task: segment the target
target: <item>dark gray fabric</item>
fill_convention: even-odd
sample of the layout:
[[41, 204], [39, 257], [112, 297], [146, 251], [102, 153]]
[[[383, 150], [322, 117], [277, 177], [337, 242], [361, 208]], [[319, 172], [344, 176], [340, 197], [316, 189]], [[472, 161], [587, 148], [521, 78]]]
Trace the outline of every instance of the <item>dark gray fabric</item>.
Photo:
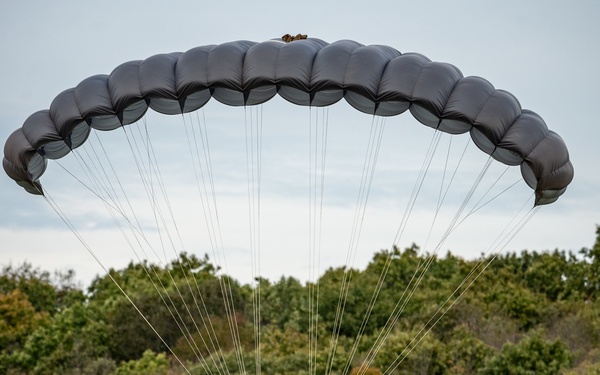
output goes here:
[[9, 155], [12, 157], [3, 159], [3, 167], [9, 177], [16, 181], [20, 185], [24, 187], [27, 191], [33, 194], [41, 194], [41, 186], [35, 178], [31, 179], [31, 174], [23, 166], [29, 167], [32, 171], [34, 175], [42, 175], [46, 167], [46, 159], [40, 156], [31, 146], [20, 128], [13, 132], [8, 138], [5, 144], [4, 151], [5, 155]]
[[140, 65], [143, 61], [131, 61], [120, 65], [112, 71], [108, 79], [108, 87], [113, 107], [122, 124], [129, 124], [134, 122], [141, 118], [147, 109], [147, 105], [140, 88], [139, 71]]
[[565, 144], [558, 135], [548, 130], [543, 120], [534, 112], [522, 109], [517, 99], [508, 92], [495, 89], [491, 83], [480, 77], [466, 77], [453, 65], [431, 61], [418, 53], [402, 54], [391, 47], [378, 45], [366, 46], [350, 40], [344, 40], [329, 44], [320, 39], [309, 39], [288, 42], [278, 39], [261, 42], [241, 41], [198, 47], [183, 53], [158, 54], [142, 61], [130, 61], [119, 66], [109, 75], [98, 75], [87, 78], [74, 88], [60, 93], [51, 104], [49, 110], [36, 112], [6, 142], [3, 164], [6, 173], [30, 192], [39, 194], [41, 190], [38, 180], [45, 170], [46, 159], [60, 158], [86, 141], [91, 129], [110, 130], [135, 122], [145, 114], [147, 108], [166, 114], [179, 114], [199, 109], [212, 97], [225, 104], [236, 106], [260, 104], [278, 94], [290, 102], [301, 105], [328, 106], [343, 98], [359, 111], [374, 115], [393, 116], [408, 110], [423, 124], [452, 134], [469, 133], [479, 148], [501, 162], [510, 165], [520, 165], [524, 180], [536, 191], [536, 205], [554, 202], [565, 190], [574, 173]]
[[48, 110], [41, 110], [30, 115], [25, 121], [21, 129], [25, 137], [33, 149], [36, 150], [40, 149], [46, 144], [50, 142], [60, 142], [64, 143], [64, 138], [59, 135], [51, 118]]
[[58, 133], [63, 139], [68, 138], [75, 126], [84, 120], [77, 106], [75, 94], [75, 88], [70, 89], [66, 90], [56, 96], [50, 106], [49, 112], [52, 120]]

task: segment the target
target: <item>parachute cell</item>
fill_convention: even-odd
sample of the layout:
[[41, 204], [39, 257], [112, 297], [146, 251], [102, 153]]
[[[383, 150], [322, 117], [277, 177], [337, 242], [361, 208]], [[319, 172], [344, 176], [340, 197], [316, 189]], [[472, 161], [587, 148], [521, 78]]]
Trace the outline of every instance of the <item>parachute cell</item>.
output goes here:
[[110, 130], [135, 122], [143, 116], [148, 108], [167, 114], [180, 114], [196, 110], [206, 104], [212, 97], [226, 105], [237, 106], [261, 104], [278, 94], [292, 103], [307, 106], [328, 106], [343, 98], [359, 111], [378, 116], [393, 116], [409, 110], [417, 120], [427, 126], [453, 134], [469, 132], [476, 146], [502, 163], [521, 166], [523, 178], [536, 194], [536, 205], [552, 203], [565, 191], [574, 174], [565, 143], [557, 134], [549, 130], [541, 117], [531, 111], [522, 109], [517, 99], [508, 92], [496, 89], [491, 83], [480, 77], [466, 77], [453, 65], [431, 61], [418, 53], [402, 54], [393, 48], [379, 45], [365, 46], [354, 41], [344, 40], [329, 44], [319, 39], [310, 38], [288, 42], [279, 39], [262, 42], [241, 41], [198, 47], [183, 53], [158, 54], [142, 61], [127, 62], [119, 66], [109, 75], [98, 75], [87, 78], [74, 88], [63, 91], [52, 102], [49, 109], [34, 113], [7, 140], [4, 151], [3, 166], [7, 174], [30, 193], [42, 194], [39, 179], [44, 172], [47, 159], [58, 159], [84, 143], [92, 129]]

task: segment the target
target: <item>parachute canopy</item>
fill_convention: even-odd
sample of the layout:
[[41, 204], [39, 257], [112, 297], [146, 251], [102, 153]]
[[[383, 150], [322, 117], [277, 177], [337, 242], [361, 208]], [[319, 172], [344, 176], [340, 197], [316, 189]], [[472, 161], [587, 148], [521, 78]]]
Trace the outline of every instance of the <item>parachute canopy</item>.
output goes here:
[[144, 60], [127, 62], [117, 67], [108, 75], [96, 75], [85, 79], [75, 87], [61, 92], [52, 102], [49, 109], [33, 113], [20, 128], [11, 134], [5, 144], [3, 166], [8, 175], [32, 194], [43, 194], [39, 179], [45, 171], [47, 160], [61, 158], [85, 142], [92, 128], [99, 130], [111, 130], [138, 121], [149, 108], [164, 114], [181, 114], [199, 109], [212, 98], [231, 106], [256, 105], [267, 101], [277, 94], [294, 104], [305, 106], [327, 106], [344, 99], [358, 111], [379, 116], [393, 116], [409, 110], [418, 121], [427, 126], [452, 134], [469, 133], [477, 147], [506, 165], [520, 165], [523, 179], [536, 193], [535, 205], [552, 203], [565, 191], [574, 173], [565, 144], [557, 134], [549, 130], [541, 117], [532, 111], [522, 109], [517, 99], [507, 91], [495, 89], [491, 83], [481, 77], [464, 77], [459, 69], [448, 63], [433, 62], [421, 54], [400, 52], [393, 48], [381, 45], [366, 46], [350, 40], [339, 41], [329, 44], [314, 37], [287, 42], [279, 38], [262, 42], [241, 41], [197, 47], [187, 51], [155, 55]]

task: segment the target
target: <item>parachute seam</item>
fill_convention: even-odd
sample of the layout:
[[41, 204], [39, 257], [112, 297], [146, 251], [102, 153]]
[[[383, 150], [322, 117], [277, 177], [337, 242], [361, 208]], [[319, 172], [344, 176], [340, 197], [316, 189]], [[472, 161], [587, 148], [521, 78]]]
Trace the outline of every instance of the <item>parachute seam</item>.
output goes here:
[[530, 162], [532, 161], [528, 160], [531, 154], [533, 154], [543, 142], [546, 138], [547, 139], [550, 133], [549, 131], [546, 131], [546, 133], [543, 138], [540, 139], [532, 149], [528, 152], [524, 158], [524, 162]]
[[[445, 102], [440, 117], [440, 123], [438, 124], [438, 128], [443, 119], [448, 119], [445, 117], [448, 106], [448, 104], [449, 100], [452, 96], [456, 90], [458, 83], [467, 78], [468, 77], [463, 77], [454, 83], [449, 95], [445, 98]], [[466, 114], [462, 112], [458, 112], [461, 116], [467, 118]], [[489, 99], [489, 95], [487, 99], [486, 100], [486, 104]], [[470, 120], [469, 122], [471, 122], [471, 126], [472, 128], [473, 124]], [[480, 113], [483, 106], [482, 107], [479, 111], [478, 114]]]
[[[443, 108], [441, 112], [441, 116], [439, 116], [440, 120], [440, 124], [441, 123], [442, 117], [445, 112], [450, 98], [456, 89], [457, 86], [459, 82], [465, 78], [461, 72], [461, 76], [463, 76], [454, 82], [449, 94], [444, 98], [445, 100]], [[440, 63], [443, 64], [445, 63]], [[438, 126], [439, 128], [439, 123]]]
[[[471, 131], [474, 128], [476, 128], [474, 124], [478, 123], [477, 119], [478, 119], [492, 96], [497, 90], [495, 87], [493, 92], [489, 94], [486, 100], [481, 107], [478, 112], [474, 119], [471, 123], [471, 127], [469, 130], [470, 135], [472, 140], [474, 140]], [[494, 154], [498, 148], [498, 144], [491, 140], [488, 136], [484, 134], [485, 137], [492, 143], [494, 147], [491, 153], [489, 154], [490, 156]], [[484, 126], [488, 125], [483, 122], [478, 122]], [[505, 131], [500, 139], [500, 140], [503, 138], [507, 131]], [[508, 127], [509, 129], [512, 125]]]
[[381, 71], [377, 85], [377, 88], [375, 93], [374, 104], [374, 110], [373, 115], [376, 115], [380, 102], [380, 91], [381, 87], [382, 79], [386, 72], [387, 68], [392, 60], [394, 60], [398, 57], [402, 56], [402, 54], [400, 54], [400, 55], [393, 58], [389, 59], [388, 60]]
[[483, 110], [489, 102], [493, 94], [497, 91], [498, 91], [494, 86], [494, 90], [489, 94], [488, 95], [484, 103], [482, 104], [472, 122], [471, 121], [471, 126], [474, 126], [477, 121], [477, 120], [483, 111]]
[[332, 44], [326, 44], [328, 45], [324, 46], [319, 45], [317, 50], [312, 54], [312, 59], [310, 65], [310, 71], [308, 85], [309, 102], [309, 106], [312, 106], [313, 99], [316, 92], [313, 89], [313, 83], [314, 79], [313, 75], [315, 70], [314, 67], [317, 56], [321, 50], [327, 46], [331, 45]]

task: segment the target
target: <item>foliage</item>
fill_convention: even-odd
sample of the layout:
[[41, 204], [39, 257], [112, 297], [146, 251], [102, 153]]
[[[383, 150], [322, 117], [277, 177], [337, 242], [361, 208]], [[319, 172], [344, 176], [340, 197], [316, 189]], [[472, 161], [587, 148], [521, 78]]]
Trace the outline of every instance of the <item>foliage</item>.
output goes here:
[[0, 294], [5, 294], [17, 289], [26, 295], [28, 300], [36, 311], [45, 311], [52, 314], [73, 302], [83, 300], [83, 294], [74, 281], [74, 271], [70, 270], [65, 272], [55, 272], [53, 276], [47, 271], [43, 271], [38, 268], [34, 268], [30, 263], [25, 263], [17, 267], [10, 265], [3, 267], [0, 273]]
[[6, 372], [9, 367], [17, 367], [19, 363], [18, 354], [30, 335], [38, 328], [42, 326], [48, 322], [49, 316], [47, 312], [37, 312], [26, 296], [18, 288], [7, 294], [0, 294], [0, 373]]
[[35, 330], [27, 339], [22, 349], [19, 353], [19, 363], [20, 367], [31, 370], [35, 373], [43, 374], [62, 373], [76, 373], [83, 372], [89, 362], [97, 358], [105, 357], [109, 353], [110, 345], [110, 331], [108, 325], [96, 316], [93, 310], [80, 303], [77, 303], [56, 314], [48, 324]]
[[486, 374], [513, 374], [517, 375], [538, 374], [542, 375], [547, 374], [559, 374], [561, 370], [565, 368], [570, 364], [571, 358], [571, 354], [566, 346], [558, 340], [556, 341], [547, 341], [536, 334], [534, 334], [525, 338], [517, 344], [506, 343], [501, 352], [490, 361], [484, 372]]
[[[308, 374], [311, 367], [319, 375], [331, 370], [331, 374], [556, 374], [600, 374], [600, 247], [600, 227], [594, 246], [575, 253], [558, 250], [509, 253], [467, 261], [448, 252], [445, 256], [424, 253], [416, 246], [378, 251], [363, 271], [341, 267], [326, 270], [316, 284], [303, 285], [299, 280], [285, 276], [276, 281], [258, 279], [259, 286], [243, 285], [221, 272], [206, 258], [184, 253], [168, 264], [133, 263], [95, 279], [85, 292], [75, 284], [73, 271], [52, 274], [29, 265], [5, 266], [0, 273], [0, 374], [163, 374], [256, 373], [259, 367], [263, 374]], [[256, 294], [260, 292], [261, 314], [254, 314], [253, 306]], [[309, 298], [309, 291], [318, 293], [318, 312]], [[319, 337], [312, 351], [309, 337]], [[381, 279], [381, 290], [373, 296]], [[488, 268], [475, 280], [484, 265]], [[261, 346], [256, 350], [257, 335]]]
[[116, 370], [116, 375], [164, 375], [168, 374], [169, 364], [165, 353], [156, 354], [151, 350], [146, 350], [140, 359], [122, 363]]

